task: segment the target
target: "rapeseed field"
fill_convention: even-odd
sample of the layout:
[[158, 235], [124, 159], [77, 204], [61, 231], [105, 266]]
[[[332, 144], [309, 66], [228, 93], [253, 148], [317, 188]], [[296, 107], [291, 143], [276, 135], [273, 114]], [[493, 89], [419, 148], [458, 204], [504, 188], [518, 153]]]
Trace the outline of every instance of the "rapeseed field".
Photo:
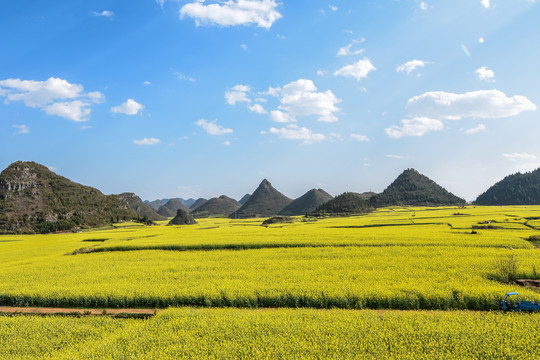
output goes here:
[[529, 239], [540, 234], [540, 206], [504, 207], [466, 207], [438, 208], [386, 208], [369, 214], [339, 218], [298, 218], [292, 223], [261, 226], [263, 219], [232, 220], [220, 218], [200, 219], [196, 226], [165, 226], [166, 221], [151, 227], [127, 222], [86, 232], [42, 235], [8, 235], [0, 237], [0, 306], [40, 306], [98, 308], [155, 308], [182, 307], [167, 310], [148, 320], [93, 318], [30, 317], [26, 316], [0, 317], [0, 358], [91, 358], [140, 358], [179, 357], [202, 358], [402, 358], [535, 358], [538, 351], [539, 314], [505, 314], [500, 312], [500, 302], [507, 291], [519, 291], [521, 299], [540, 301], [539, 292], [506, 282], [498, 264], [509, 259], [517, 264], [517, 278], [539, 278], [540, 263], [537, 247]]

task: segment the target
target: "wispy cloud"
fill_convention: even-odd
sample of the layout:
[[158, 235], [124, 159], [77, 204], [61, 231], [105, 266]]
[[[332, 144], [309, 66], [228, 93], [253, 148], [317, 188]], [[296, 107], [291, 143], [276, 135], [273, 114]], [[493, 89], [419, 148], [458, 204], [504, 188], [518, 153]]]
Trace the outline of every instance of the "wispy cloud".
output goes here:
[[478, 126], [465, 130], [465, 134], [470, 135], [471, 135], [483, 132], [487, 132], [487, 127], [483, 124], [479, 124]]
[[476, 118], [480, 119], [495, 118], [503, 118], [517, 115], [525, 111], [531, 111], [536, 110], [536, 105], [524, 96], [517, 96], [508, 97], [502, 91], [495, 90], [483, 90], [468, 92], [461, 94], [451, 93], [440, 91], [428, 92], [410, 99], [407, 104], [407, 108], [413, 115], [429, 117], [437, 119], [456, 120], [464, 118]]
[[196, 82], [196, 79], [191, 77], [187, 76], [180, 72], [174, 72], [174, 74], [178, 79], [182, 81], [184, 80], [192, 82]]
[[408, 158], [407, 156], [391, 154], [387, 154], [389, 155], [386, 155], [386, 157], [392, 159], [396, 159], [400, 160]]
[[490, 0], [481, 0], [481, 4], [484, 8], [488, 9], [486, 8], [490, 8]]
[[73, 121], [80, 122], [87, 121], [91, 112], [91, 108], [92, 104], [98, 104], [104, 101], [104, 95], [99, 92], [84, 93], [82, 85], [76, 84], [72, 84], [65, 80], [52, 77], [45, 81], [13, 79], [0, 80], [0, 95], [6, 98], [5, 103], [20, 101], [24, 102], [25, 105], [32, 108], [38, 108], [50, 115], [56, 115]]
[[322, 134], [313, 133], [310, 129], [304, 127], [300, 127], [294, 124], [291, 124], [284, 128], [275, 128], [273, 127], [269, 129], [269, 133], [276, 135], [282, 139], [297, 140], [301, 140], [305, 144], [309, 144], [320, 141], [324, 140], [326, 137]]
[[401, 120], [401, 126], [395, 125], [385, 129], [386, 134], [391, 138], [397, 139], [406, 136], [414, 136], [418, 137], [422, 136], [431, 131], [436, 131], [444, 129], [444, 123], [440, 120], [423, 117], [416, 117], [411, 119], [405, 119]]
[[503, 153], [502, 156], [506, 159], [513, 162], [522, 161], [528, 161], [535, 160], [538, 158], [535, 155], [526, 153], [510, 153], [512, 154], [507, 153]]
[[204, 1], [198, 1], [186, 4], [180, 9], [180, 18], [187, 16], [193, 18], [198, 26], [202, 24], [213, 24], [223, 26], [250, 25], [253, 24], [259, 27], [269, 29], [274, 23], [283, 16], [277, 10], [278, 4], [273, 0], [241, 0], [213, 1], [211, 4], [205, 5]]
[[26, 125], [12, 125], [13, 128], [17, 129], [16, 135], [28, 134], [30, 132], [30, 128]]
[[367, 136], [360, 134], [356, 134], [352, 133], [351, 132], [350, 137], [355, 139], [361, 142], [369, 142], [370, 140]]
[[111, 108], [111, 112], [115, 113], [119, 113], [127, 115], [135, 115], [139, 113], [144, 107], [143, 105], [139, 103], [132, 99], [128, 99], [128, 100], [120, 105]]
[[111, 18], [115, 15], [114, 14], [112, 11], [106, 10], [104, 10], [100, 12], [93, 11], [91, 12], [93, 16], [102, 17]]
[[414, 59], [416, 60], [412, 60], [400, 65], [396, 68], [396, 72], [405, 72], [409, 74], [415, 70], [420, 67], [424, 67], [427, 63], [424, 61]]
[[217, 124], [217, 120], [216, 120], [209, 122], [204, 119], [199, 119], [195, 124], [203, 128], [208, 134], [213, 135], [219, 135], [217, 136], [233, 133], [233, 130], [229, 128], [225, 128], [222, 126]]
[[351, 43], [346, 46], [339, 49], [337, 55], [338, 56], [343, 56], [356, 55], [360, 54], [364, 52], [364, 49], [352, 49], [358, 44], [362, 43], [366, 40], [362, 38], [354, 40]]
[[138, 140], [134, 140], [133, 143], [137, 145], [147, 145], [147, 146], [160, 144], [162, 142], [157, 138], [145, 138]]

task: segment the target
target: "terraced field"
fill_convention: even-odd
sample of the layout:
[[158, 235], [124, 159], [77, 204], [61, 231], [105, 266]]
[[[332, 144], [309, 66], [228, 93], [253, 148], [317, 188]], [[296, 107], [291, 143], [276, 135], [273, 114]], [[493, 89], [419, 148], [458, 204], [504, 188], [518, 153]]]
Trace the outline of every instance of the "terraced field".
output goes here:
[[[153, 308], [184, 307], [165, 311], [148, 320], [71, 318], [0, 317], [0, 336], [7, 345], [0, 352], [2, 358], [38, 356], [56, 358], [85, 358], [92, 350], [106, 358], [129, 354], [135, 357], [152, 357], [160, 352], [176, 356], [209, 357], [235, 353], [239, 357], [297, 357], [346, 358], [358, 354], [374, 357], [410, 358], [459, 357], [529, 358], [539, 350], [527, 329], [538, 328], [540, 316], [498, 313], [502, 296], [509, 291], [519, 291], [522, 299], [540, 301], [540, 293], [505, 281], [499, 264], [511, 261], [517, 265], [517, 278], [540, 279], [540, 259], [532, 237], [540, 235], [540, 206], [514, 207], [468, 207], [463, 208], [388, 208], [366, 215], [326, 219], [299, 218], [292, 224], [261, 225], [263, 219], [237, 220], [210, 218], [190, 226], [142, 226], [128, 223], [81, 233], [0, 237], [0, 305], [97, 308]], [[40, 337], [44, 344], [33, 343], [22, 349], [13, 331], [34, 326], [48, 328]], [[498, 311], [494, 313], [461, 312], [464, 310]], [[436, 336], [437, 342], [427, 342], [427, 336]], [[457, 351], [458, 344], [471, 344], [475, 343]], [[67, 337], [60, 345], [56, 343], [59, 337]], [[423, 311], [396, 312], [387, 309]], [[379, 309], [385, 311], [358, 311], [363, 309]]]

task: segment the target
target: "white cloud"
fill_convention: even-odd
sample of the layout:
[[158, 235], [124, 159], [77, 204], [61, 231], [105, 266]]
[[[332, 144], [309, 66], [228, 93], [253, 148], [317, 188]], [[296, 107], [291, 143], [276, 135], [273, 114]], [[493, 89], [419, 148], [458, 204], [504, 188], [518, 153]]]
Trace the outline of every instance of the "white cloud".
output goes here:
[[97, 92], [84, 93], [82, 85], [76, 84], [72, 84], [65, 80], [52, 77], [45, 81], [12, 79], [0, 80], [0, 96], [6, 97], [5, 103], [18, 101], [22, 101], [27, 107], [38, 108], [49, 114], [62, 116], [67, 119], [79, 122], [82, 121], [87, 121], [91, 111], [89, 107], [93, 104], [100, 103], [104, 101], [103, 93]]
[[331, 10], [335, 12], [336, 11], [338, 11], [338, 7], [336, 6], [334, 6], [330, 4], [328, 5]]
[[41, 109], [50, 115], [55, 115], [78, 122], [86, 121], [90, 114], [91, 110], [87, 108], [89, 104], [79, 100], [68, 102], [57, 102], [46, 106]]
[[86, 125], [82, 125], [84, 126], [81, 126], [81, 130], [88, 130], [93, 128], [93, 126]]
[[401, 126], [394, 125], [389, 128], [384, 129], [386, 133], [389, 137], [396, 139], [400, 138], [404, 136], [421, 136], [425, 135], [428, 131], [438, 131], [444, 129], [444, 124], [442, 121], [425, 117], [417, 117], [410, 119], [405, 119], [401, 120]]
[[105, 10], [101, 12], [92, 11], [92, 15], [100, 17], [105, 17], [110, 18], [114, 16], [114, 14], [113, 12], [108, 10]]
[[329, 90], [322, 92], [318, 92], [312, 80], [306, 79], [300, 79], [283, 86], [280, 92], [281, 96], [279, 110], [286, 112], [293, 117], [298, 116], [307, 116], [314, 115], [319, 116], [318, 120], [325, 122], [334, 122], [338, 120], [337, 116], [334, 114], [340, 110], [335, 105], [341, 101]]
[[427, 11], [429, 7], [427, 3], [425, 2], [421, 2], [420, 5], [420, 9], [424, 11]]
[[137, 145], [156, 145], [162, 142], [159, 139], [155, 138], [144, 138], [140, 140], [134, 140], [133, 143]]
[[163, 8], [164, 2], [167, 0], [156, 0], [156, 4], [157, 2], [161, 7], [162, 8]]
[[225, 141], [223, 144], [226, 146], [230, 146], [231, 144], [231, 142], [229, 141]]
[[180, 18], [187, 16], [194, 18], [197, 26], [201, 24], [214, 24], [224, 26], [249, 25], [253, 24], [263, 28], [269, 29], [273, 23], [283, 16], [275, 9], [279, 6], [274, 0], [231, 0], [221, 1], [207, 5], [204, 4], [204, 0], [197, 0], [196, 2], [185, 4], [180, 11]]
[[222, 126], [217, 124], [217, 120], [215, 120], [211, 122], [209, 122], [204, 119], [199, 119], [195, 124], [203, 128], [208, 134], [213, 135], [222, 135], [230, 133], [233, 133], [233, 130], [229, 128], [225, 128]]
[[254, 105], [248, 107], [251, 112], [254, 112], [258, 114], [267, 114], [267, 112], [262, 105], [258, 104], [254, 104]]
[[483, 66], [475, 71], [475, 72], [480, 80], [487, 81], [494, 81], [494, 74], [493, 70], [488, 69], [486, 66]]
[[400, 160], [402, 159], [406, 159], [407, 157], [407, 156], [391, 154], [386, 155], [387, 158], [396, 159]]
[[270, 86], [267, 91], [259, 93], [262, 95], [266, 95], [275, 97], [279, 97], [281, 90], [281, 88], [279, 87], [274, 88]]
[[367, 136], [359, 134], [355, 134], [354, 133], [350, 134], [351, 137], [361, 142], [367, 141], [366, 142], [370, 141], [370, 140]]
[[275, 110], [271, 111], [270, 116], [272, 120], [279, 123], [283, 123], [296, 122], [296, 119], [288, 114], [278, 110]]
[[304, 144], [309, 144], [323, 140], [326, 138], [323, 134], [318, 134], [311, 132], [313, 131], [304, 127], [300, 127], [294, 124], [291, 124], [286, 127], [278, 129], [276, 128], [270, 128], [269, 131], [272, 134], [277, 135], [280, 139], [302, 140]]
[[330, 136], [340, 141], [343, 141], [343, 137], [338, 133], [333, 132], [329, 134], [331, 135]]
[[334, 76], [352, 77], [357, 79], [359, 82], [363, 78], [367, 77], [370, 72], [376, 70], [376, 69], [368, 58], [363, 58], [365, 59], [360, 60], [354, 64], [348, 65], [334, 72]]
[[225, 96], [226, 102], [230, 105], [234, 105], [239, 102], [245, 102], [249, 103], [252, 101], [247, 97], [247, 93], [250, 91], [250, 87], [246, 85], [242, 85], [240, 84], [235, 86], [230, 90], [226, 91]]
[[426, 62], [421, 60], [412, 60], [400, 65], [396, 68], [396, 72], [405, 72], [409, 74], [416, 69], [420, 67], [424, 67], [426, 64]]
[[502, 156], [506, 159], [513, 162], [523, 161], [527, 161], [536, 160], [537, 157], [534, 155], [526, 153], [514, 153], [510, 154], [506, 153], [503, 153]]
[[111, 112], [116, 113], [120, 113], [128, 115], [135, 115], [145, 107], [134, 100], [132, 99], [128, 99], [127, 101], [118, 106], [111, 108]]
[[247, 49], [248, 48], [246, 44], [242, 44], [240, 45], [243, 49]]
[[196, 82], [196, 79], [191, 77], [189, 77], [180, 72], [174, 72], [175, 76], [180, 80], [186, 80], [192, 82]]
[[322, 70], [323, 69], [318, 69], [316, 72], [317, 75], [320, 76], [324, 76], [326, 75], [326, 71]]
[[352, 50], [352, 47], [365, 41], [365, 39], [361, 38], [359, 39], [353, 40], [351, 43], [346, 46], [339, 49], [337, 55], [338, 56], [358, 55], [365, 51], [362, 49]]
[[439, 91], [425, 93], [419, 96], [416, 96], [408, 100], [407, 107], [410, 112], [413, 116], [419, 116], [437, 119], [456, 120], [466, 117], [482, 119], [489, 118], [503, 118], [517, 115], [524, 111], [529, 111], [536, 110], [536, 105], [524, 96], [519, 96], [507, 97], [502, 91], [495, 90], [481, 90], [458, 94]]
[[21, 135], [24, 134], [28, 134], [30, 131], [29, 127], [25, 125], [12, 125], [13, 128], [17, 129], [17, 134]]
[[146, 86], [152, 85], [151, 84], [151, 82], [149, 81], [144, 81], [143, 85], [144, 84]]
[[487, 9], [488, 8], [490, 8], [490, 0], [481, 0], [481, 5], [482, 3], [483, 7]]
[[483, 124], [479, 124], [479, 125], [473, 128], [465, 130], [465, 134], [470, 135], [476, 134], [482, 132], [487, 132], [487, 127]]

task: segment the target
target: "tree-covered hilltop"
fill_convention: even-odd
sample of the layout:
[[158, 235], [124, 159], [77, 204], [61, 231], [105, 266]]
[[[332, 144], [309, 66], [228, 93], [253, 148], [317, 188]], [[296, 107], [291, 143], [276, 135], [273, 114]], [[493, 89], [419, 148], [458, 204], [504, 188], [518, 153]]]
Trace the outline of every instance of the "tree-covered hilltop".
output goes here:
[[322, 204], [312, 213], [313, 215], [334, 214], [343, 214], [364, 213], [373, 210], [372, 206], [371, 206], [367, 200], [363, 198], [361, 194], [350, 192], [345, 192]]
[[307, 193], [296, 199], [283, 209], [280, 211], [280, 215], [292, 216], [297, 215], [303, 215], [309, 212], [316, 210], [318, 206], [332, 199], [333, 197], [325, 191], [321, 189], [310, 189]]
[[227, 196], [223, 195], [219, 197], [212, 198], [191, 212], [192, 216], [196, 218], [200, 218], [214, 216], [227, 216], [239, 209], [242, 205], [235, 200]]
[[480, 205], [540, 205], [540, 168], [530, 172], [513, 174], [506, 177], [492, 186], [486, 191], [478, 197], [474, 203]]
[[26, 162], [18, 161], [7, 167], [0, 175], [0, 232], [7, 233], [17, 233], [48, 232], [68, 230], [78, 227], [90, 227], [106, 225], [113, 221], [137, 219], [137, 215], [120, 196], [114, 195], [106, 196], [97, 189], [75, 183], [64, 177], [57, 175], [44, 166], [33, 162]]
[[462, 205], [466, 203], [465, 199], [460, 198], [449, 192], [432, 180], [413, 169], [407, 169], [401, 174], [380, 194], [371, 197], [369, 201], [371, 205], [375, 207], [394, 206], [435, 206]]

